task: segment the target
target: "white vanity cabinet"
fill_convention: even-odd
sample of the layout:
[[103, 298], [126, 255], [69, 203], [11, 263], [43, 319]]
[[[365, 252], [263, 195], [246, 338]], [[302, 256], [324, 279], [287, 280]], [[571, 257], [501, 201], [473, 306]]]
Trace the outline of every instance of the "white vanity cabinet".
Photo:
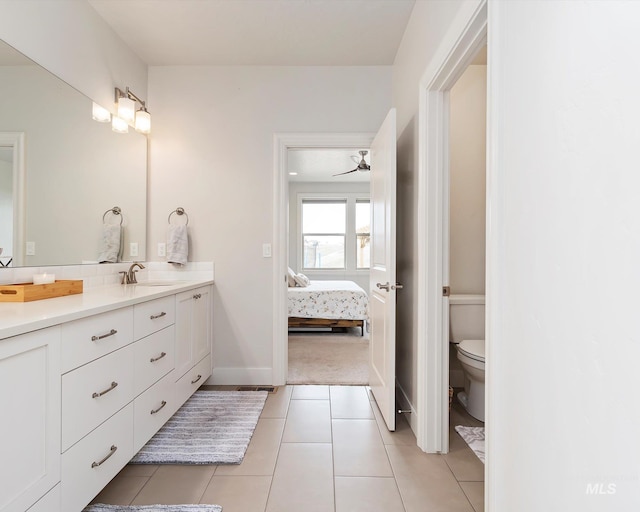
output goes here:
[[[211, 328], [212, 322], [211, 289], [208, 285], [176, 295], [176, 345], [175, 376], [176, 380], [180, 379], [211, 352]], [[200, 385], [211, 374], [210, 370], [206, 376], [202, 375]]]
[[[6, 339], [0, 342], [0, 498], [0, 509], [4, 512], [24, 512], [51, 490], [60, 481], [60, 327], [51, 327]], [[60, 510], [54, 496], [54, 507], [48, 510], [52, 512]]]
[[119, 308], [117, 300], [108, 310], [93, 314], [78, 315], [42, 329], [0, 339], [0, 408], [2, 420], [0, 424], [0, 512], [80, 512], [211, 374], [211, 285], [206, 285], [186, 291], [141, 299]]

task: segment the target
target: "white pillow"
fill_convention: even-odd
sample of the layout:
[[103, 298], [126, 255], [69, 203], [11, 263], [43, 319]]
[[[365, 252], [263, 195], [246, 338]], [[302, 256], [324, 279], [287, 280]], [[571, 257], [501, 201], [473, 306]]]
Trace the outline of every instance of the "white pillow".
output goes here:
[[288, 269], [288, 275], [287, 277], [288, 287], [295, 287], [296, 283], [295, 278], [296, 274], [289, 266]]
[[305, 275], [301, 273], [300, 273], [296, 275], [295, 275], [294, 279], [297, 286], [301, 287], [305, 287], [309, 286], [310, 282], [309, 278]]

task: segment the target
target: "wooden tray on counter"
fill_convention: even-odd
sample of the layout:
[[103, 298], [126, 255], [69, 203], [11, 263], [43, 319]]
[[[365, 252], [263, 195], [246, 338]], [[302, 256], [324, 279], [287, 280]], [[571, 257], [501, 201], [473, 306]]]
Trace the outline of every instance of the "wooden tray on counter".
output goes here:
[[29, 283], [6, 285], [0, 285], [0, 302], [26, 302], [77, 294], [83, 293], [83, 280], [57, 280], [53, 283], [47, 284], [37, 284]]

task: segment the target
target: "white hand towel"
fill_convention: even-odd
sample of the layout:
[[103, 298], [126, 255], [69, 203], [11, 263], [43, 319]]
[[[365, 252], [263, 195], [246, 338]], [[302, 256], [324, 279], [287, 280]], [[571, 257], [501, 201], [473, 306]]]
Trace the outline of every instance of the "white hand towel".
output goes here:
[[188, 240], [187, 225], [169, 225], [167, 236], [167, 261], [170, 263], [175, 263], [181, 265], [186, 265], [188, 258]]
[[122, 245], [122, 227], [118, 224], [111, 225], [105, 224], [102, 229], [102, 242], [101, 251], [98, 257], [98, 261], [101, 263], [108, 263], [106, 262], [114, 263], [119, 261]]

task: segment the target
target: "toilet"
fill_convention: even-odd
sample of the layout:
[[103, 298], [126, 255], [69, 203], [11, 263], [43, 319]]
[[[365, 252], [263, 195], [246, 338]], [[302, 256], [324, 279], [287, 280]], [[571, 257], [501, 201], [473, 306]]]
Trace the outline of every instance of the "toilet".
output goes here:
[[485, 324], [484, 319], [485, 299], [484, 295], [451, 295], [449, 299], [450, 321], [450, 342], [455, 345], [457, 356], [464, 373], [464, 390], [458, 393], [457, 398], [471, 416], [484, 422], [485, 389]]

